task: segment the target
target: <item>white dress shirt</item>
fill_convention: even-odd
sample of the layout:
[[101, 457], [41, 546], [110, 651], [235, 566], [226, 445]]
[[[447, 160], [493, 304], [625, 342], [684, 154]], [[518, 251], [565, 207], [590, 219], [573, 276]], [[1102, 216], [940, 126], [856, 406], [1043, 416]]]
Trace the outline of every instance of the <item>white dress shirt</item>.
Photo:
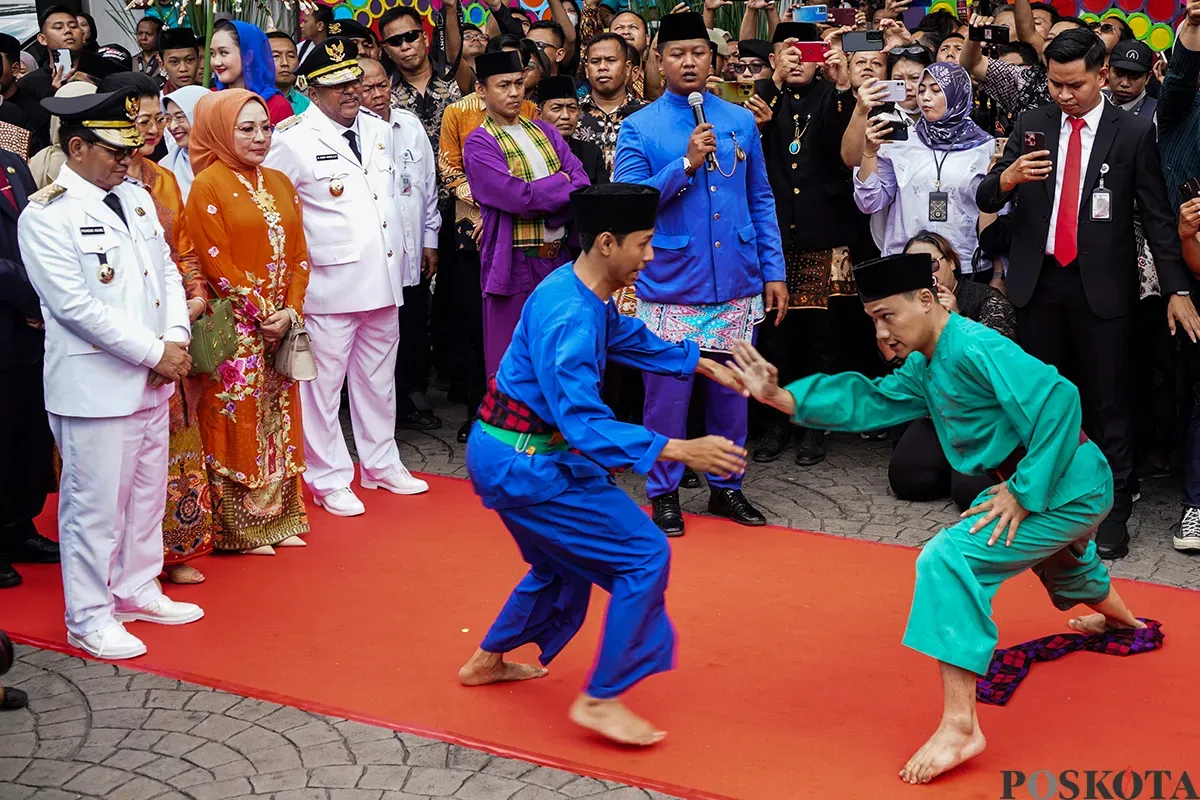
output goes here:
[[412, 112], [396, 108], [389, 108], [389, 121], [393, 134], [397, 185], [396, 198], [403, 224], [404, 269], [404, 287], [419, 285], [421, 281], [422, 249], [437, 249], [441, 220], [438, 204], [436, 158], [420, 119]]
[[[1061, 188], [1063, 184], [1069, 145], [1073, 129], [1068, 116], [1063, 114], [1059, 140], [1055, 190], [1045, 251], [1046, 255], [1054, 255], [1055, 237], [1061, 197]], [[1106, 100], [1102, 99], [1099, 103], [1082, 117], [1085, 123], [1080, 132], [1081, 138], [1081, 150], [1079, 184], [1075, 201], [1082, 215], [1082, 195], [1084, 187], [1084, 179], [1088, 169], [1090, 156], [1098, 125], [1105, 108]]]

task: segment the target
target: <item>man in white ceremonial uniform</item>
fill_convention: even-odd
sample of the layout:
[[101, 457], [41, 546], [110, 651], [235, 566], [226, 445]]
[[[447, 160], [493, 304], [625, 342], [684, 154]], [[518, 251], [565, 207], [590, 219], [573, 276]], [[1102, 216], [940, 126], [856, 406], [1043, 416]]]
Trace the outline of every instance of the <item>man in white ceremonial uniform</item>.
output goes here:
[[399, 341], [398, 307], [403, 303], [404, 228], [400, 210], [392, 131], [386, 122], [360, 110], [361, 69], [357, 65], [355, 44], [346, 38], [332, 37], [315, 46], [299, 69], [308, 82], [312, 107], [279, 125], [265, 165], [287, 173], [302, 200], [312, 270], [304, 310], [318, 369], [317, 379], [300, 384], [307, 469], [304, 478], [317, 503], [336, 516], [355, 516], [366, 510], [350, 488], [354, 469], [339, 421], [340, 392], [344, 381], [348, 384], [352, 425], [364, 489], [381, 488], [402, 495], [428, 491], [428, 484], [412, 476], [401, 462], [395, 440], [396, 396], [393, 376]]
[[46, 329], [45, 398], [51, 427], [62, 458], [58, 522], [69, 643], [99, 658], [118, 659], [142, 655], [147, 648], [121, 624], [137, 620], [175, 625], [199, 620], [204, 614], [197, 605], [169, 601], [155, 580], [163, 568], [162, 522], [165, 510], [169, 435], [168, 406], [176, 382], [188, 373], [190, 326], [182, 282], [148, 192], [124, 179], [133, 154], [144, 140], [133, 123], [138, 111], [138, 97], [108, 93], [42, 100], [45, 109], [62, 119], [59, 137], [68, 158], [56, 181], [33, 195], [19, 222], [19, 244], [29, 278], [40, 297]]
[[438, 208], [436, 157], [419, 117], [410, 111], [392, 106], [390, 81], [381, 63], [375, 60], [360, 57], [358, 61], [363, 73], [360, 97], [364, 108], [390, 125], [393, 136], [393, 149], [396, 171], [396, 201], [399, 207], [403, 231], [403, 285], [407, 295], [421, 285], [422, 279], [436, 273], [438, 265], [438, 238], [441, 227], [441, 215]]

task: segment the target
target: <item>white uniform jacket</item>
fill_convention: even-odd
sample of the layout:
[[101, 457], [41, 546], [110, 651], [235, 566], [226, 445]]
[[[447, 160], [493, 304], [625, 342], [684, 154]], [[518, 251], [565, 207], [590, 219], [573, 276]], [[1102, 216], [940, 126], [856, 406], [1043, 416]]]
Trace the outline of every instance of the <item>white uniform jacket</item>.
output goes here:
[[314, 103], [308, 110], [279, 124], [265, 166], [285, 172], [292, 181], [302, 202], [304, 226], [312, 270], [305, 301], [305, 314], [350, 313], [403, 305], [403, 228], [396, 196], [398, 190], [391, 129], [387, 123], [367, 113], [359, 113], [356, 124], [361, 164], [343, 134], [349, 129], [330, 119]]
[[442, 221], [438, 205], [436, 158], [419, 117], [407, 110], [392, 108], [390, 112], [390, 124], [393, 134], [395, 161], [397, 172], [397, 198], [402, 218], [404, 246], [403, 279], [405, 287], [418, 285], [421, 280], [421, 261], [423, 248], [436, 249]]
[[48, 412], [61, 416], [96, 418], [126, 416], [155, 406], [172, 396], [174, 384], [151, 390], [147, 384], [151, 369], [161, 360], [165, 341], [186, 343], [191, 335], [183, 283], [148, 192], [127, 181], [111, 190], [120, 200], [127, 225], [103, 201], [107, 193], [64, 166], [57, 181], [34, 195], [19, 220], [19, 246], [30, 279], [40, 298], [46, 327], [45, 400]]

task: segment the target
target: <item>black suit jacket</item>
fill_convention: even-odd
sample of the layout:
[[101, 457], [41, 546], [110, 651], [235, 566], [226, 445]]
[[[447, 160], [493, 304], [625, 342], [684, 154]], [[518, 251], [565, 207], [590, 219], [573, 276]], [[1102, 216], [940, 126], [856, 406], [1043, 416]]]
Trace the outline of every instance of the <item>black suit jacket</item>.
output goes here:
[[573, 137], [565, 139], [571, 151], [581, 162], [591, 184], [596, 185], [610, 182], [610, 177], [603, 158], [603, 153], [599, 146], [594, 143], [580, 140]]
[[[1164, 296], [1189, 289], [1177, 230], [1176, 217], [1168, 201], [1153, 121], [1123, 111], [1106, 101], [1083, 177], [1083, 190], [1078, 220], [1078, 260], [1083, 287], [1090, 309], [1101, 319], [1112, 319], [1128, 314], [1138, 299], [1138, 260], [1134, 232], [1134, 209], [1140, 213]], [[1033, 296], [1043, 264], [1055, 194], [1058, 162], [1067, 155], [1058, 151], [1063, 112], [1054, 104], [1021, 113], [1010, 136], [1005, 151], [977, 189], [977, 204], [982, 212], [998, 212], [1009, 200], [1017, 200], [1009, 220], [1013, 238], [1006, 281], [1008, 297], [1016, 308], [1024, 307]], [[1023, 152], [1023, 134], [1027, 131], [1044, 132], [1055, 168], [1045, 181], [1020, 184], [1012, 193], [1001, 193], [1000, 176]], [[1093, 221], [1091, 217], [1091, 194], [1098, 185], [1102, 163], [1109, 166], [1103, 180], [1111, 193], [1111, 221]]]
[[[21, 365], [41, 363], [44, 350], [44, 332], [27, 325], [26, 318], [41, 318], [40, 301], [28, 279], [20, 256], [17, 234], [18, 213], [6, 199], [0, 197], [0, 370]], [[0, 150], [0, 166], [13, 189], [19, 208], [24, 210], [29, 196], [36, 188], [32, 175], [23, 161], [14, 154]]]

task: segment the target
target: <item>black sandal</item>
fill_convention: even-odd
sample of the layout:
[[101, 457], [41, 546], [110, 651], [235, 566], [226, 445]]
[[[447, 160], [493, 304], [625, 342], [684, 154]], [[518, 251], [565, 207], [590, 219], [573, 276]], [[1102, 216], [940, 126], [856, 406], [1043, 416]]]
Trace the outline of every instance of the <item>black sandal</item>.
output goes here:
[[0, 702], [0, 711], [11, 710], [17, 710], [26, 707], [28, 703], [28, 696], [23, 690], [7, 687], [2, 687], [3, 694], [3, 698]]

